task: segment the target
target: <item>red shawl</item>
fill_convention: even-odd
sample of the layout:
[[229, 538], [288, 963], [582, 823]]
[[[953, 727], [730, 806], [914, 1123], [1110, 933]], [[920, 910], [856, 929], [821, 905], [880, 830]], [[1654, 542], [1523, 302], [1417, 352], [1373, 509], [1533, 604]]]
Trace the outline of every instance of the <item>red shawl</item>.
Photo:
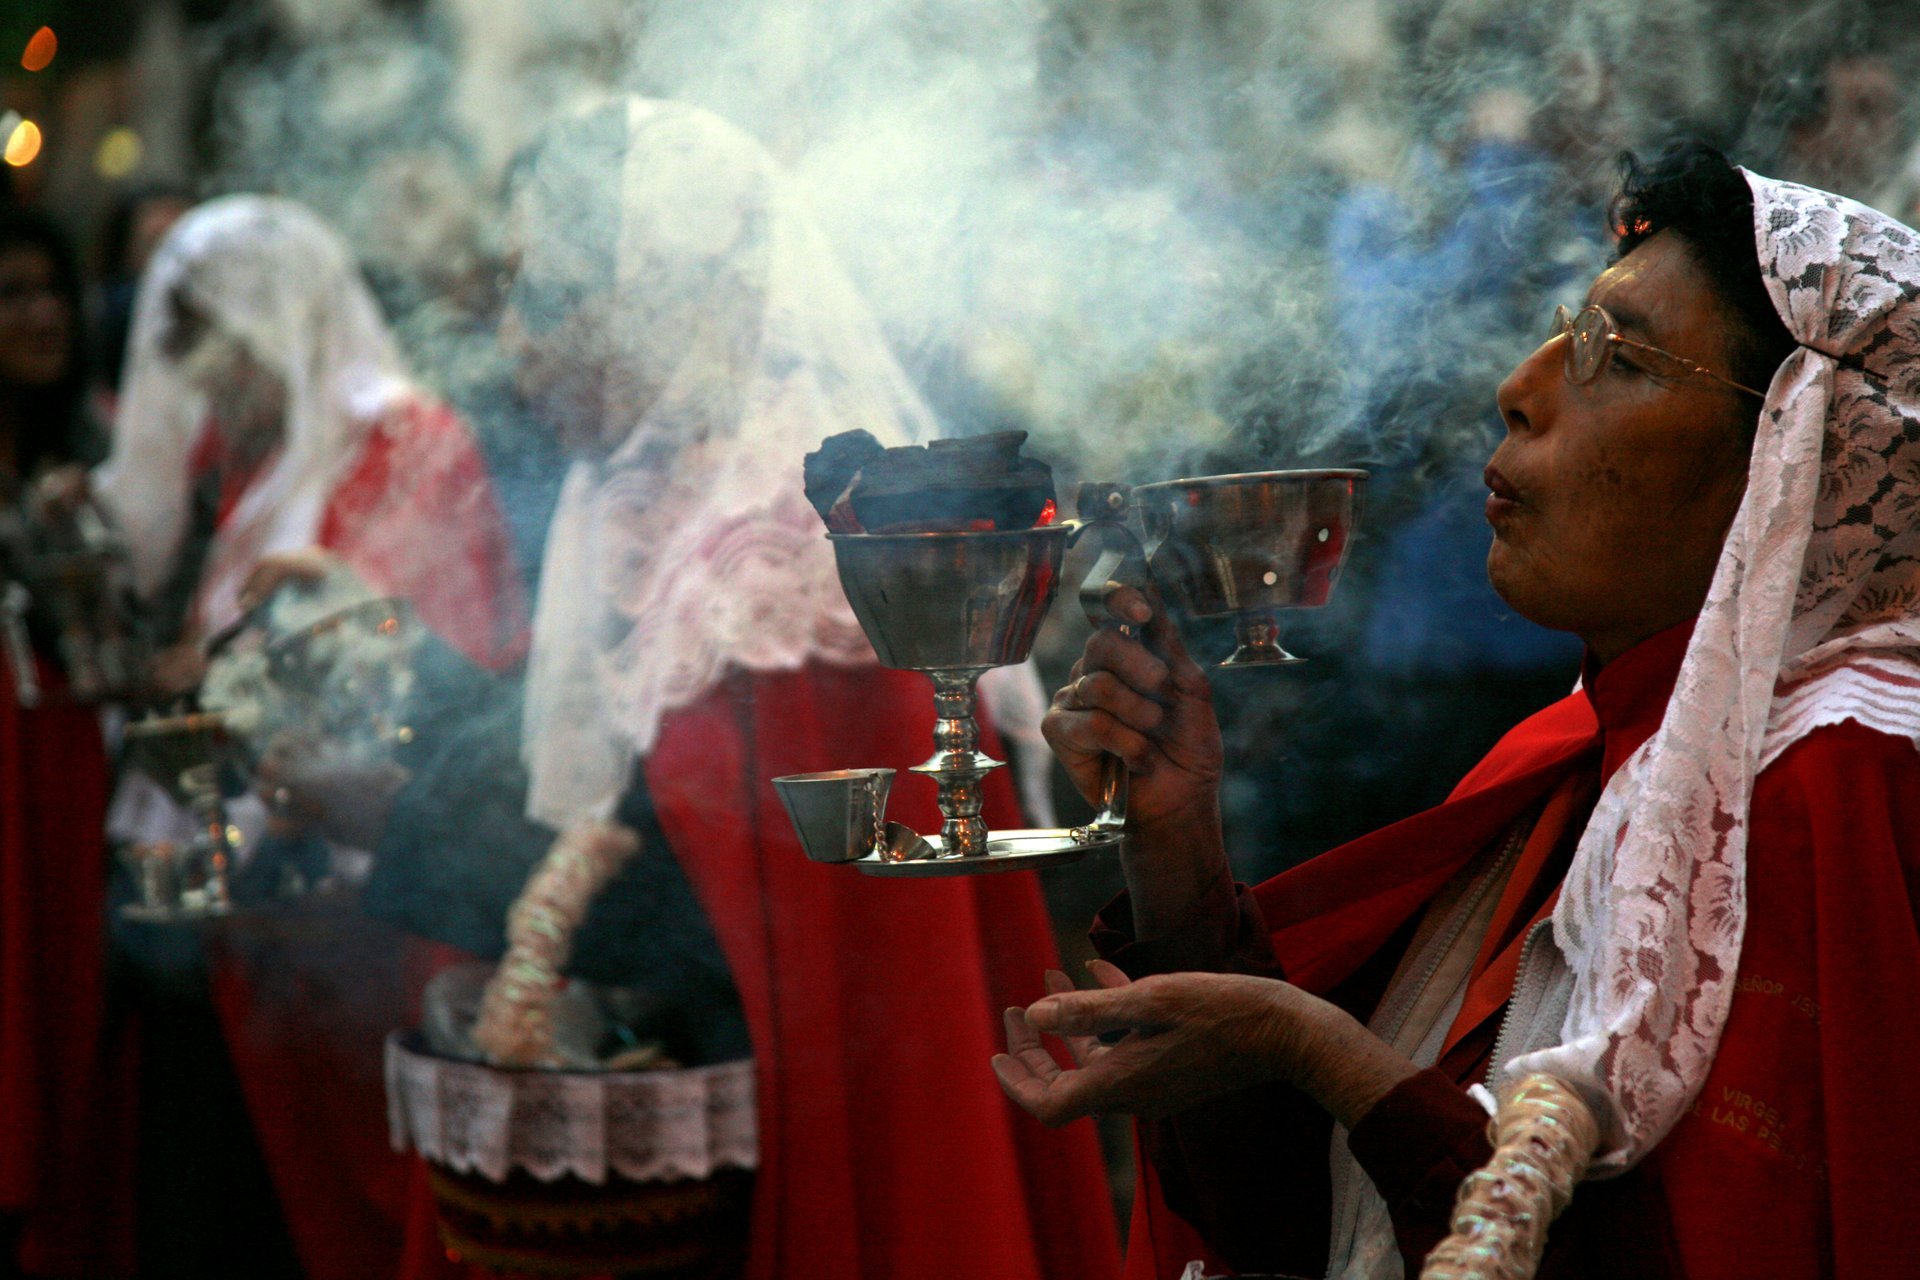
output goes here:
[[[1737, 996], [1711, 1075], [1693, 1110], [1643, 1164], [1618, 1179], [1584, 1184], [1554, 1231], [1540, 1276], [1747, 1277], [1761, 1258], [1768, 1274], [1808, 1276], [1901, 1275], [1920, 1254], [1920, 1222], [1911, 1211], [1912, 1144], [1920, 1135], [1920, 1100], [1898, 1085], [1920, 1057], [1920, 757], [1910, 742], [1847, 723], [1812, 732], [1759, 776], [1752, 802], [1748, 886], [1750, 910]], [[1109, 924], [1096, 937], [1135, 973], [1174, 967], [1251, 969], [1285, 977], [1367, 1015], [1404, 941], [1403, 929], [1456, 869], [1578, 769], [1608, 773], [1649, 735], [1663, 712], [1690, 628], [1682, 627], [1649, 641], [1590, 678], [1590, 686], [1516, 727], [1441, 806], [1342, 847], [1241, 895], [1233, 920], [1216, 920], [1192, 937], [1131, 944]], [[1313, 1275], [1325, 1267], [1327, 1126], [1302, 1099], [1269, 1089], [1141, 1130], [1154, 1161], [1144, 1172], [1129, 1257], [1129, 1280], [1169, 1280], [1191, 1258]], [[1353, 1131], [1352, 1148], [1387, 1200], [1410, 1268], [1440, 1234], [1460, 1175], [1486, 1158], [1485, 1115], [1446, 1072], [1451, 1057], [1392, 1092]]]

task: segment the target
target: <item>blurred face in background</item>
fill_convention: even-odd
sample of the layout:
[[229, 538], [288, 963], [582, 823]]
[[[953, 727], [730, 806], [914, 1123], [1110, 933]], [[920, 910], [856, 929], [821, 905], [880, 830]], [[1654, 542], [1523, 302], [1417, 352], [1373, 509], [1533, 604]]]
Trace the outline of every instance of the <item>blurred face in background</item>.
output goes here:
[[503, 349], [513, 364], [517, 390], [568, 451], [584, 456], [603, 456], [616, 447], [659, 397], [674, 360], [657, 358], [663, 351], [650, 311], [618, 295], [609, 262], [592, 248], [594, 239], [613, 239], [610, 229], [602, 237], [544, 206], [537, 190], [521, 190], [512, 201], [506, 245], [504, 302], [498, 332]]
[[123, 274], [137, 280], [145, 271], [155, 250], [168, 231], [191, 206], [189, 201], [178, 196], [162, 195], [140, 201], [129, 220], [124, 255]]
[[177, 287], [169, 294], [167, 328], [162, 344], [163, 353], [174, 363], [185, 381], [206, 398], [208, 412], [228, 447], [242, 456], [259, 456], [278, 444], [283, 434], [288, 392], [282, 374], [258, 360], [244, 339], [222, 326], [217, 316], [199, 304], [185, 288]]
[[1795, 170], [1814, 185], [1858, 198], [1870, 195], [1875, 187], [1891, 178], [1897, 165], [1902, 134], [1902, 88], [1889, 61], [1876, 55], [1835, 59], [1826, 66], [1825, 108], [1818, 116], [1794, 128], [1789, 139]]
[[607, 287], [595, 287], [586, 271], [561, 273], [553, 269], [543, 250], [541, 269], [529, 271], [527, 237], [529, 197], [516, 197], [510, 217], [502, 284], [504, 299], [497, 332], [503, 350], [512, 364], [516, 389], [541, 422], [554, 431], [569, 453], [604, 452], [597, 444], [602, 434], [608, 361], [602, 348], [610, 311]]
[[76, 317], [61, 289], [57, 264], [46, 250], [35, 244], [17, 244], [0, 249], [0, 385], [25, 388], [49, 387], [58, 382], [71, 369], [76, 339]]

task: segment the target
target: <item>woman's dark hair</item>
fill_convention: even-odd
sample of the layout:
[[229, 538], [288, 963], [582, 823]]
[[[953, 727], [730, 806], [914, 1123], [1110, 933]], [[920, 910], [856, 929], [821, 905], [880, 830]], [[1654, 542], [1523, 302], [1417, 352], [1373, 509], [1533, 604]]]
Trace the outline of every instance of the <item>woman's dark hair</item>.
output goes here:
[[1730, 344], [1734, 381], [1765, 390], [1775, 371], [1796, 346], [1765, 288], [1758, 262], [1751, 191], [1743, 177], [1720, 151], [1698, 141], [1681, 141], [1664, 148], [1651, 162], [1642, 163], [1630, 152], [1620, 156], [1621, 184], [1609, 208], [1610, 223], [1619, 236], [1617, 255], [1623, 257], [1655, 234], [1670, 232], [1682, 241], [1735, 323]]
[[83, 286], [76, 256], [67, 238], [53, 221], [35, 210], [0, 204], [0, 253], [24, 247], [40, 250], [53, 264], [53, 286], [70, 311], [73, 336], [67, 370], [58, 381], [47, 387], [19, 388], [14, 392], [25, 431], [16, 443], [16, 466], [22, 474], [29, 474], [44, 464], [99, 461], [100, 441], [83, 409], [88, 377], [85, 345], [80, 328], [84, 320]]

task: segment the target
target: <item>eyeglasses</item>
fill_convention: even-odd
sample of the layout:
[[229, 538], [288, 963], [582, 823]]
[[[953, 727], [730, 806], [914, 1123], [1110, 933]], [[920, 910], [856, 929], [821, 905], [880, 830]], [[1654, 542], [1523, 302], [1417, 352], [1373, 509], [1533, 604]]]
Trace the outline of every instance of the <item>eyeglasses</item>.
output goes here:
[[1576, 314], [1564, 305], [1556, 307], [1548, 341], [1571, 334], [1566, 351], [1564, 370], [1567, 381], [1579, 386], [1590, 382], [1606, 369], [1617, 345], [1637, 352], [1647, 372], [1655, 378], [1678, 379], [1693, 375], [1702, 375], [1726, 386], [1764, 400], [1766, 393], [1732, 380], [1683, 357], [1622, 336], [1616, 322], [1603, 307], [1591, 303]]

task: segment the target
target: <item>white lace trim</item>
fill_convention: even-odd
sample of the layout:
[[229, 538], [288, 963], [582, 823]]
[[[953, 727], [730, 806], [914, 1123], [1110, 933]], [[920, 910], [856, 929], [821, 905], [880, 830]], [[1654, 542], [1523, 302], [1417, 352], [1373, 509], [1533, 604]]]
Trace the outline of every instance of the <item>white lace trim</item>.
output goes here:
[[1795, 685], [1785, 685], [1776, 693], [1759, 768], [1768, 767], [1785, 749], [1818, 728], [1851, 721], [1890, 735], [1911, 738], [1920, 748], [1920, 655], [1901, 655], [1897, 658], [1854, 658], [1849, 665], [1816, 674]]
[[517, 1167], [549, 1182], [568, 1174], [597, 1185], [615, 1175], [635, 1182], [702, 1179], [725, 1167], [753, 1169], [759, 1164], [754, 1063], [744, 1060], [695, 1069], [641, 1072], [505, 1071], [412, 1050], [398, 1032], [387, 1040], [385, 1062], [391, 1142], [396, 1150], [414, 1149], [432, 1163], [501, 1182]]

